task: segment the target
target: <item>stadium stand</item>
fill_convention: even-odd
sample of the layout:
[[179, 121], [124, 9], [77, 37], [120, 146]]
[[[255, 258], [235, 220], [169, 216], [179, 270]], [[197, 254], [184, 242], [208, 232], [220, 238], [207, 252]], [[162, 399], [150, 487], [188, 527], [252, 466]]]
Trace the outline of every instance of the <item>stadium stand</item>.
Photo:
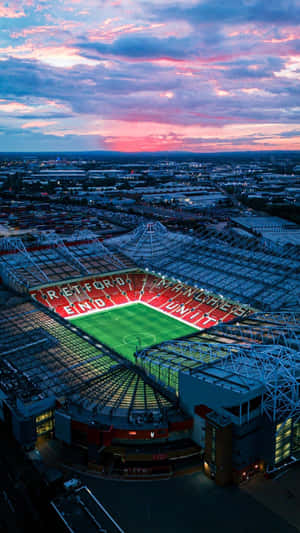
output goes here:
[[213, 228], [204, 228], [192, 236], [169, 232], [159, 223], [144, 224], [129, 234], [107, 240], [105, 245], [115, 251], [119, 250], [138, 264], [148, 267], [152, 271], [163, 274], [169, 278], [179, 278], [189, 285], [199, 285], [205, 289], [265, 310], [277, 310], [296, 306], [300, 301], [300, 249], [295, 245], [282, 245], [254, 236], [241, 235], [230, 229], [219, 231]]
[[145, 303], [168, 314], [200, 328], [206, 328], [221, 322], [226, 322], [238, 317], [245, 316], [250, 313], [250, 308], [228, 301], [221, 297], [195, 287], [191, 287], [183, 283], [165, 279], [150, 273], [139, 271], [128, 271], [124, 273], [88, 278], [67, 284], [51, 285], [31, 292], [32, 297], [64, 317], [73, 317], [97, 310], [132, 302], [140, 302]]
[[[13, 393], [17, 396], [22, 390], [22, 401], [25, 409], [27, 402], [35, 401], [40, 402], [45, 401], [53, 404], [54, 398], [68, 397], [69, 410], [74, 402], [74, 410], [83, 409], [94, 417], [101, 416], [101, 420], [107, 420], [110, 424], [113, 416], [118, 418], [120, 427], [129, 423], [138, 425], [162, 421], [169, 411], [176, 413], [171, 402], [148, 383], [131, 367], [120, 360], [105, 347], [91, 342], [73, 326], [67, 327], [46, 313], [38, 309], [31, 303], [25, 303], [0, 312], [0, 344], [2, 359], [2, 375], [10, 371], [15, 381], [15, 389], [8, 388], [6, 393]], [[20, 401], [17, 408], [22, 409]]]
[[[113, 304], [123, 303], [140, 299], [165, 311], [167, 290], [158, 291], [156, 282], [152, 282], [150, 275], [165, 277], [170, 280], [179, 280], [186, 285], [204, 290], [262, 310], [276, 310], [293, 308], [300, 303], [300, 251], [298, 246], [276, 244], [260, 237], [246, 235], [230, 230], [219, 231], [213, 228], [204, 228], [192, 236], [168, 231], [161, 223], [143, 223], [133, 232], [106, 240], [103, 244], [92, 232], [79, 232], [65, 242], [53, 232], [37, 236], [35, 242], [27, 245], [19, 238], [2, 239], [0, 243], [0, 274], [4, 282], [19, 293], [49, 285], [114, 272], [122, 272], [140, 267], [149, 272], [146, 280], [142, 273], [133, 280], [135, 287], [129, 286], [128, 294], [117, 294], [117, 289], [111, 296]], [[209, 310], [211, 322], [223, 319], [216, 306], [215, 311]], [[198, 306], [197, 311], [206, 313], [205, 308]], [[188, 299], [179, 302], [185, 305]]]

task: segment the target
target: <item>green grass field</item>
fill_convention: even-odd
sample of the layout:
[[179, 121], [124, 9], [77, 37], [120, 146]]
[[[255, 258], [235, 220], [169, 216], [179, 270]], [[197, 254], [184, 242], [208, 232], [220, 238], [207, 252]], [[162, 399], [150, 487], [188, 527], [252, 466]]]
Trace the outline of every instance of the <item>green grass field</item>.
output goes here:
[[128, 359], [134, 361], [133, 355], [137, 347], [141, 349], [160, 342], [177, 338], [196, 332], [198, 330], [156, 310], [140, 303], [134, 303], [127, 306], [118, 307], [97, 313], [92, 314], [71, 319], [72, 323], [82, 330], [113, 349], [120, 354]]

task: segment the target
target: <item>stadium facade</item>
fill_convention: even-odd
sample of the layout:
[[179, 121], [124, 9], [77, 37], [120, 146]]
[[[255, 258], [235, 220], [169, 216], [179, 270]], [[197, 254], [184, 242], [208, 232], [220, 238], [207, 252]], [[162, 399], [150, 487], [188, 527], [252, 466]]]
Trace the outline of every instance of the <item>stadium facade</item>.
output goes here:
[[[297, 311], [300, 295], [299, 266], [300, 249], [292, 245], [280, 245], [228, 231], [205, 230], [195, 237], [170, 232], [159, 223], [148, 223], [125, 235], [101, 242], [92, 233], [82, 232], [65, 242], [53, 232], [35, 236], [31, 243], [14, 238], [1, 240], [0, 273], [4, 285], [22, 297], [17, 301], [13, 297], [4, 304], [0, 313], [0, 394], [1, 416], [9, 424], [16, 439], [24, 446], [31, 447], [42, 434], [55, 438], [70, 446], [78, 445], [86, 450], [87, 462], [96, 466], [108, 453], [127, 470], [131, 468], [145, 472], [171, 470], [175, 463], [194, 457], [203, 464], [205, 472], [222, 485], [241, 481], [261, 469], [271, 472], [298, 459], [300, 455], [300, 412], [299, 389], [300, 363], [300, 315]], [[132, 304], [138, 302], [194, 328], [191, 334], [144, 346], [137, 343], [128, 359], [111, 346], [88, 334], [68, 319]]]

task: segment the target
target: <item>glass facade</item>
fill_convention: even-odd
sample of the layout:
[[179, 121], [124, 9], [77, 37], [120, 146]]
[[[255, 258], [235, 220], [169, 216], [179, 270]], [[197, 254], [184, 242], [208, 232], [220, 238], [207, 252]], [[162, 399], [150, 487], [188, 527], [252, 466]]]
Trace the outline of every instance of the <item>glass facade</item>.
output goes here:
[[40, 436], [50, 432], [53, 431], [54, 427], [54, 412], [53, 410], [49, 410], [37, 416], [35, 420], [36, 422], [36, 430], [37, 436]]
[[292, 418], [289, 419], [282, 423], [276, 425], [276, 429], [275, 452], [275, 464], [280, 463], [291, 455], [292, 433]]
[[171, 389], [175, 392], [178, 392], [179, 384], [179, 369], [174, 369], [170, 366], [163, 364], [159, 361], [155, 361], [150, 359], [144, 359], [139, 362], [144, 369], [147, 374], [153, 377], [156, 381], [160, 382]]
[[216, 428], [214, 427], [212, 427], [212, 439], [211, 456], [211, 460], [214, 464], [216, 460]]
[[293, 442], [292, 453], [297, 457], [299, 457], [300, 455], [300, 420], [298, 420], [295, 424], [294, 422], [293, 433]]

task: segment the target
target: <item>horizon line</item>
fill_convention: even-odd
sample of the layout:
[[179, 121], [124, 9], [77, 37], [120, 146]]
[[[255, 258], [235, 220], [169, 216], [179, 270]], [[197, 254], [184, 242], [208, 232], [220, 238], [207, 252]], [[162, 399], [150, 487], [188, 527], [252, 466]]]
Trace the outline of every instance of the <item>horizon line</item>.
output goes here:
[[50, 150], [31, 150], [33, 151], [25, 150], [26, 151], [20, 150], [10, 150], [0, 151], [0, 155], [3, 154], [28, 154], [51, 153], [98, 153], [107, 154], [130, 155], [137, 155], [144, 154], [142, 155], [165, 154], [174, 154], [207, 155], [246, 154], [251, 153], [300, 153], [300, 149], [280, 149], [244, 150], [224, 151], [202, 152], [197, 152], [181, 150], [180, 151], [176, 150], [147, 151], [131, 152], [123, 151], [101, 150], [61, 150], [54, 149]]

